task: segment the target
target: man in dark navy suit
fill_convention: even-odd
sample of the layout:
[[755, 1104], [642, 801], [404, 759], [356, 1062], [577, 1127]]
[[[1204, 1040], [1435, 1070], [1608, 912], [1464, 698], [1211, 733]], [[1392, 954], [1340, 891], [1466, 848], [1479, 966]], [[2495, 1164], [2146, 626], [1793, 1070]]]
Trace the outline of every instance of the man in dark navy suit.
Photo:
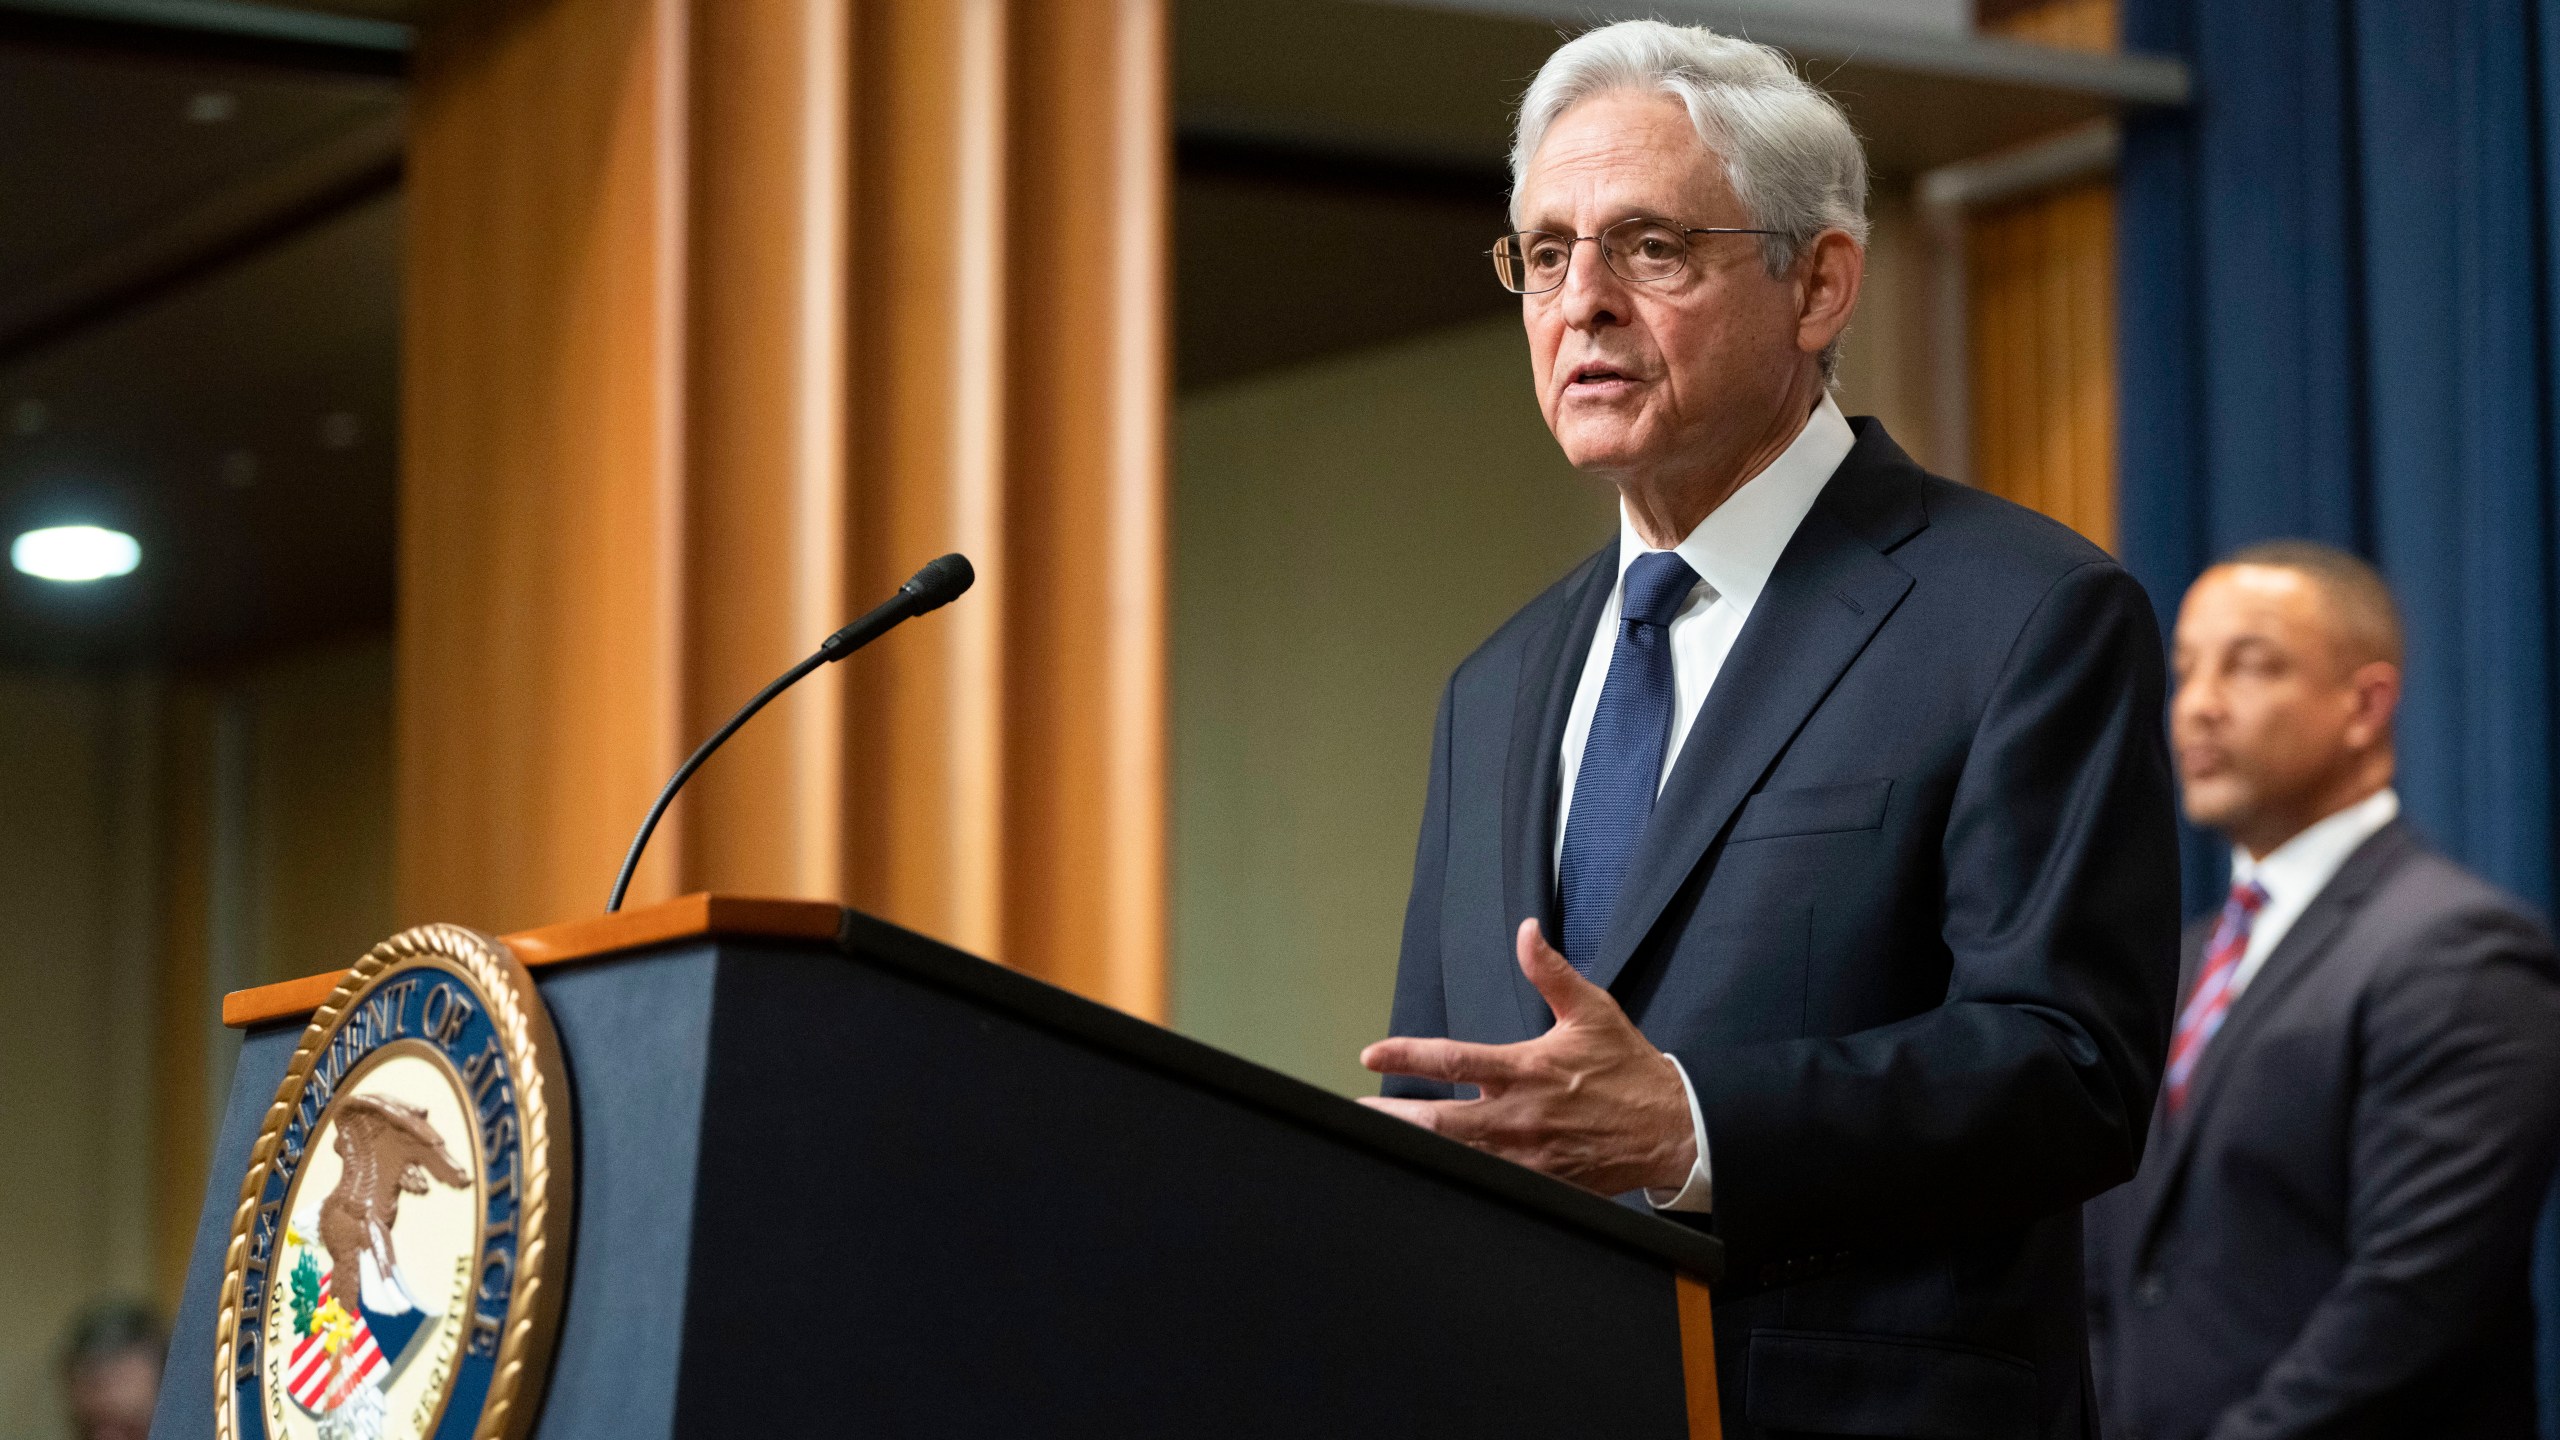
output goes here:
[[2427, 849], [2398, 817], [2391, 728], [2401, 677], [2401, 630], [2388, 589], [2365, 562], [2323, 546], [2279, 541], [2242, 551], [2195, 582], [2176, 625], [2173, 733], [2189, 816], [2233, 841], [2232, 888], [2221, 913], [2190, 932], [2179, 1017], [2152, 1141], [2139, 1178], [2089, 1206], [2089, 1304], [2107, 1434], [2127, 1440], [2273, 1440], [2279, 1437], [2533, 1437], [2536, 1427], [2528, 1245], [2560, 1139], [2560, 970], [2540, 926], [2516, 902]]
[[1715, 1314], [1726, 1434], [2076, 1438], [2093, 1427], [2081, 1291], [2079, 1204], [2135, 1173], [2170, 1031], [2178, 905], [2160, 639], [2145, 595], [2100, 549], [2021, 508], [1923, 473], [1872, 420], [1845, 421], [1826, 384], [1862, 278], [1866, 167], [1846, 120], [1774, 51], [1700, 30], [1634, 21], [1589, 32], [1556, 52], [1524, 97], [1514, 161], [1514, 232], [1494, 247], [1499, 277], [1521, 296], [1537, 398], [1568, 460], [1618, 489], [1621, 536], [1514, 617], [1455, 672], [1440, 711], [1389, 1038], [1362, 1057], [1391, 1078], [1375, 1105], [1433, 1130], [1720, 1234], [1730, 1262]]

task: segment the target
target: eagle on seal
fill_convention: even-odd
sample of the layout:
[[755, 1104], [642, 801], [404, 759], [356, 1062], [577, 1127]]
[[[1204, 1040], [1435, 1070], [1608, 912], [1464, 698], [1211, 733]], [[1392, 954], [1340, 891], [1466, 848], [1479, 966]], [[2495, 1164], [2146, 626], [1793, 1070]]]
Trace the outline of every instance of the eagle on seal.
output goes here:
[[335, 1147], [343, 1166], [337, 1185], [321, 1203], [317, 1221], [318, 1238], [330, 1261], [329, 1290], [352, 1313], [360, 1308], [393, 1313], [423, 1308], [409, 1291], [398, 1265], [392, 1237], [401, 1194], [426, 1195], [431, 1180], [453, 1187], [469, 1188], [473, 1179], [454, 1159], [422, 1109], [374, 1095], [349, 1095], [337, 1102]]

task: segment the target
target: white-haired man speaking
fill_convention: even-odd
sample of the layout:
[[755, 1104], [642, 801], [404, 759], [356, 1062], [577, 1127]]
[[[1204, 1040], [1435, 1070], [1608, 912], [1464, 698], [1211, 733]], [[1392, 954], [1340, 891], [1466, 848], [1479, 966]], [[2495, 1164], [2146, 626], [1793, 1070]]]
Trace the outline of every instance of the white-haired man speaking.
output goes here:
[[1865, 158], [1843, 115], [1772, 50], [1701, 30], [1634, 21], [1585, 33], [1554, 54], [1525, 95], [1513, 157], [1515, 230], [1493, 246], [1499, 280], [1520, 296], [1539, 404], [1568, 460], [1618, 489], [1620, 536], [1513, 617], [1456, 670], [1441, 705], [1390, 1031], [1363, 1059], [1390, 1078], [1377, 1105], [1420, 1125], [1720, 1234], [1730, 1262], [1715, 1314], [1727, 1435], [2083, 1436], [2090, 1418], [2077, 1206], [2134, 1173], [2167, 1048], [2176, 971], [2177, 886], [2160, 637], [2143, 592], [2109, 557], [2056, 523], [1921, 471], [1871, 419], [1844, 419], [1827, 383], [1863, 274]]

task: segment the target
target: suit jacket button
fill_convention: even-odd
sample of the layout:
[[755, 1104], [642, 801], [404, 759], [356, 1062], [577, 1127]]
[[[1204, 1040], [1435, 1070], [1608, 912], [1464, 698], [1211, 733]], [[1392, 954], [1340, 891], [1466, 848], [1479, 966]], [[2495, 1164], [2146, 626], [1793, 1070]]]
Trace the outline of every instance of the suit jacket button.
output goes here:
[[2167, 1286], [2164, 1277], [2155, 1271], [2138, 1277], [2134, 1292], [2136, 1301], [2145, 1307], [2156, 1307], [2164, 1303], [2167, 1297]]

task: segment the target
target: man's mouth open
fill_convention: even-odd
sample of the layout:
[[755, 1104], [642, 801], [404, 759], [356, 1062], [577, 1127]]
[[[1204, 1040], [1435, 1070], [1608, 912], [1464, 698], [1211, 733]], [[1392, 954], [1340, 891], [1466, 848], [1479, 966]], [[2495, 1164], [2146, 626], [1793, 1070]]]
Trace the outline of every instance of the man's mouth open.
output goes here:
[[1603, 398], [1631, 392], [1639, 383], [1629, 373], [1612, 366], [1593, 363], [1576, 367], [1568, 376], [1565, 392], [1568, 396]]

